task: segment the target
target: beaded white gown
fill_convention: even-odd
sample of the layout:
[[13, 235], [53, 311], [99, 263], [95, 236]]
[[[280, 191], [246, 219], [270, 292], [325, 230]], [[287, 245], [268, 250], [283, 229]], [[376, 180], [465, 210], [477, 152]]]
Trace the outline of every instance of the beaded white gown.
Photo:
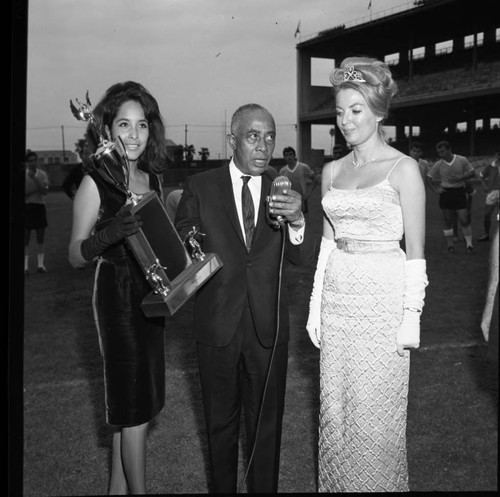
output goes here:
[[373, 492], [408, 491], [408, 478], [406, 448], [406, 417], [409, 371], [409, 353], [403, 359], [396, 352], [396, 334], [402, 318], [405, 256], [399, 244], [403, 234], [402, 214], [398, 194], [386, 179], [372, 187], [354, 190], [339, 190], [331, 187], [322, 200], [323, 209], [334, 227], [337, 246], [331, 253], [325, 274], [322, 298], [320, 368], [319, 483], [319, 492]]

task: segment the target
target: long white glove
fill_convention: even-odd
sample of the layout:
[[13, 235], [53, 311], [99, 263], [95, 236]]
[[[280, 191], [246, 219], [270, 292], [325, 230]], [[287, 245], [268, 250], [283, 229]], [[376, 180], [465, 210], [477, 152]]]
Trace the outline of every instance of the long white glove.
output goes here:
[[425, 289], [428, 284], [425, 259], [414, 259], [405, 261], [405, 287], [403, 299], [403, 316], [401, 325], [397, 333], [397, 351], [400, 356], [404, 356], [404, 348], [418, 348], [420, 343], [420, 315], [424, 305]]
[[336, 244], [334, 240], [329, 240], [322, 236], [316, 269], [313, 282], [313, 287], [310, 299], [309, 308], [309, 314], [306, 326], [309, 336], [313, 344], [319, 348], [320, 344], [321, 309], [323, 282], [328, 259], [332, 250], [336, 248]]

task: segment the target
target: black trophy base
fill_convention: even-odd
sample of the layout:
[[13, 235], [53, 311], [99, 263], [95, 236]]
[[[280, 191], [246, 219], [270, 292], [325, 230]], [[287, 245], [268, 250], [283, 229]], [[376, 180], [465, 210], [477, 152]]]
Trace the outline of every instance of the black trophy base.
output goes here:
[[208, 253], [204, 260], [194, 262], [183, 271], [178, 277], [171, 281], [169, 290], [165, 296], [153, 291], [146, 296], [143, 300], [141, 306], [144, 313], [147, 317], [155, 317], [160, 316], [173, 315], [211, 276], [221, 268], [223, 264], [217, 255], [212, 253]]

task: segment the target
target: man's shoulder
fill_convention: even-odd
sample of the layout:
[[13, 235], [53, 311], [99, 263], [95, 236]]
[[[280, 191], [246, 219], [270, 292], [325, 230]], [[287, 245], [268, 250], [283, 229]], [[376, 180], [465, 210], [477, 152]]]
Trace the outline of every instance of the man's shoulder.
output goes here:
[[179, 188], [177, 189], [171, 190], [167, 195], [166, 197], [167, 201], [171, 202], [174, 201], [178, 200], [182, 196], [183, 190], [184, 189]]
[[470, 164], [470, 163], [469, 159], [465, 156], [459, 154], [455, 154], [456, 159], [458, 159], [458, 161], [463, 163]]
[[226, 170], [229, 174], [229, 165], [223, 165], [223, 166], [205, 171], [192, 174], [192, 175], [188, 176], [187, 180], [191, 183], [203, 183], [207, 181], [211, 181], [220, 177]]
[[48, 188], [49, 184], [50, 184], [49, 179], [47, 172], [42, 169], [38, 168], [36, 172], [35, 177], [37, 180], [42, 182], [45, 188]]

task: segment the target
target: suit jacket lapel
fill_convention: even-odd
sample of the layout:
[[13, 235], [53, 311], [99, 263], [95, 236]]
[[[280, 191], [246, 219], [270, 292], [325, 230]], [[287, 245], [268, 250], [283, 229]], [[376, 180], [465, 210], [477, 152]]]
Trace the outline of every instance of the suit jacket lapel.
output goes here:
[[228, 217], [238, 237], [243, 245], [245, 245], [244, 235], [243, 235], [237, 213], [231, 178], [229, 171], [229, 165], [219, 168], [219, 173], [218, 184], [221, 198]]

